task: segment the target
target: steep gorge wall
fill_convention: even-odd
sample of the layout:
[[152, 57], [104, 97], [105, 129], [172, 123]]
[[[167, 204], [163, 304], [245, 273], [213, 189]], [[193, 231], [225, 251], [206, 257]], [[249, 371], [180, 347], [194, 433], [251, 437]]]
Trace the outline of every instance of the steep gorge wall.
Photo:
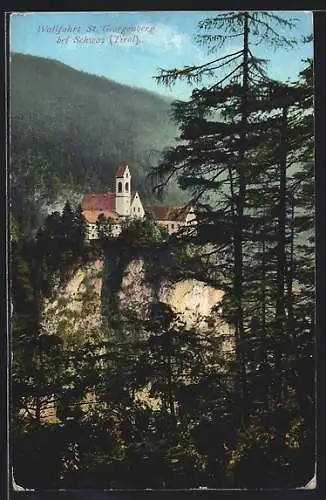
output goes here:
[[171, 280], [163, 280], [159, 285], [154, 286], [146, 280], [146, 267], [143, 259], [135, 259], [128, 264], [121, 282], [121, 288], [118, 294], [119, 304], [122, 309], [126, 306], [131, 307], [137, 312], [140, 318], [149, 313], [150, 304], [160, 302], [171, 307], [172, 310], [185, 325], [186, 329], [198, 329], [198, 331], [215, 331], [216, 333], [225, 337], [224, 348], [228, 349], [232, 348], [233, 331], [232, 327], [225, 322], [223, 318], [221, 303], [224, 295], [224, 292], [195, 279], [187, 279], [174, 282]]
[[[170, 307], [175, 314], [184, 324], [186, 329], [221, 336], [221, 346], [224, 353], [232, 355], [234, 344], [233, 330], [223, 319], [221, 304], [224, 292], [195, 279], [186, 279], [175, 282], [164, 278], [161, 282], [150, 282], [147, 272], [146, 263], [143, 258], [134, 258], [122, 269], [119, 265], [119, 259], [114, 259], [109, 267], [107, 261], [99, 260], [78, 269], [64, 287], [58, 290], [54, 299], [45, 304], [43, 319], [43, 327], [46, 332], [62, 336], [64, 348], [80, 346], [85, 342], [92, 343], [96, 347], [101, 340], [105, 340], [102, 327], [103, 302], [111, 291], [115, 297], [120, 311], [131, 308], [139, 319], [145, 319], [149, 314], [153, 304], [162, 303]], [[148, 404], [157, 409], [161, 403], [150, 395], [150, 386], [139, 391], [136, 396], [141, 403]], [[55, 403], [49, 402], [42, 414], [42, 418], [51, 421], [57, 421], [57, 411]], [[113, 290], [109, 290], [106, 273], [110, 272], [116, 276], [109, 283], [114, 284]], [[89, 394], [90, 399], [94, 398], [94, 394]]]
[[[79, 335], [87, 337], [90, 331], [100, 329], [102, 309], [102, 301], [111, 293], [116, 295], [118, 308], [122, 311], [127, 308], [133, 310], [140, 319], [147, 318], [153, 303], [162, 303], [168, 305], [183, 323], [187, 329], [198, 329], [198, 331], [214, 331], [218, 334], [225, 336], [226, 340], [225, 346], [231, 347], [233, 335], [232, 327], [223, 320], [221, 304], [224, 292], [195, 279], [187, 279], [176, 282], [164, 278], [158, 283], [150, 282], [146, 270], [146, 264], [143, 258], [136, 258], [129, 261], [124, 270], [118, 269], [116, 260], [109, 271], [104, 261], [100, 260], [79, 269], [68, 282], [65, 287], [58, 292], [54, 300], [46, 304], [44, 316], [44, 324], [48, 331], [60, 331], [65, 329], [65, 335], [71, 336], [71, 342]], [[119, 276], [115, 280], [116, 290], [109, 290], [111, 281], [104, 275], [111, 272]]]
[[44, 309], [43, 320], [43, 327], [49, 333], [55, 333], [61, 335], [66, 345], [79, 341], [88, 341], [91, 333], [99, 332], [101, 324], [101, 300], [103, 263], [100, 259], [78, 269], [64, 287], [58, 289], [55, 295], [54, 299], [46, 301]]

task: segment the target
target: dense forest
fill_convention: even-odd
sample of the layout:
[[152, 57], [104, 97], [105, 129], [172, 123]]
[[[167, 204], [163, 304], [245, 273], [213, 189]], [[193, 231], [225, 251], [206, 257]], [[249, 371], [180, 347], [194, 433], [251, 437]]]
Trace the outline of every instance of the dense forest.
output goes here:
[[[180, 140], [165, 150], [150, 172], [158, 197], [163, 194], [170, 179], [187, 194], [198, 215], [198, 230], [171, 238], [149, 213], [143, 220], [127, 219], [118, 238], [110, 236], [110, 222], [101, 216], [98, 221], [99, 239], [91, 245], [85, 241], [85, 223], [80, 207], [66, 203], [62, 213], [55, 212], [47, 216], [33, 238], [26, 238], [18, 226], [12, 236], [13, 363], [12, 370], [12, 452], [16, 483], [35, 488], [291, 488], [305, 485], [313, 476], [315, 463], [314, 308], [314, 190], [313, 60], [302, 61], [302, 70], [293, 83], [272, 80], [264, 63], [253, 54], [257, 43], [275, 48], [287, 46], [289, 50], [298, 42], [288, 35], [295, 22], [268, 12], [227, 12], [200, 22], [197, 41], [210, 49], [206, 64], [170, 70], [162, 69], [157, 76], [157, 83], [171, 85], [180, 77], [194, 87], [190, 101], [172, 103], [173, 118], [180, 132]], [[139, 257], [145, 262], [147, 283], [197, 277], [223, 291], [222, 318], [233, 328], [233, 352], [225, 354], [218, 331], [187, 327], [166, 304], [152, 300], [147, 314], [138, 315], [133, 307], [121, 309], [117, 296], [127, 263]], [[99, 260], [103, 263], [100, 323], [90, 322], [96, 311], [96, 299], [91, 283], [85, 283], [81, 311], [70, 318], [63, 300], [49, 314], [44, 305], [83, 266]], [[218, 57], [218, 49], [236, 38], [240, 45], [237, 51]], [[47, 419], [44, 411], [51, 402], [56, 408], [55, 418]], [[84, 321], [73, 330], [76, 319]], [[208, 321], [221, 312], [214, 311]]]

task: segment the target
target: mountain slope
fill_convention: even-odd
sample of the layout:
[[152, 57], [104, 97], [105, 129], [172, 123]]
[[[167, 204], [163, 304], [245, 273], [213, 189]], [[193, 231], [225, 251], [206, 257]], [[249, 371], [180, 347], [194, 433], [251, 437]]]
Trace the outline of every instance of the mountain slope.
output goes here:
[[38, 57], [13, 53], [11, 57], [11, 132], [13, 187], [13, 198], [33, 196], [47, 197], [51, 194], [55, 198], [65, 187], [75, 192], [102, 191], [111, 188], [117, 163], [128, 163], [132, 169], [134, 187], [140, 189], [142, 195], [149, 197], [150, 187], [144, 182], [146, 170], [157, 155], [152, 153], [172, 144], [177, 133], [176, 125], [170, 120], [171, 101], [151, 92], [126, 86], [107, 79], [78, 71], [62, 63]]

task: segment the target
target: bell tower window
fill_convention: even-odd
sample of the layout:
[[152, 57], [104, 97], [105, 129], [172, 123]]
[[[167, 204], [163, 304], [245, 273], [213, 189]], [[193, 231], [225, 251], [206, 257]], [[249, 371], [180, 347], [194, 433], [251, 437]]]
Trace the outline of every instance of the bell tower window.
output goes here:
[[118, 185], [118, 192], [121, 193], [122, 193], [122, 182], [119, 182]]
[[128, 192], [129, 188], [129, 184], [127, 181], [125, 184], [125, 191]]

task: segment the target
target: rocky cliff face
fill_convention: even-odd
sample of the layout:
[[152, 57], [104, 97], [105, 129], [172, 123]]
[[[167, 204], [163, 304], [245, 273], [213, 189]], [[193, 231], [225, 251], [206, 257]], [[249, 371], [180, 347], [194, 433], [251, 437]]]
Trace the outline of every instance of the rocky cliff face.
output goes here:
[[[187, 329], [220, 336], [222, 349], [227, 354], [233, 351], [233, 332], [231, 327], [223, 321], [221, 303], [224, 293], [198, 280], [187, 279], [176, 282], [163, 280], [159, 283], [150, 283], [146, 271], [146, 265], [142, 257], [130, 261], [122, 273], [119, 289], [116, 295], [118, 304], [121, 311], [125, 308], [132, 309], [140, 319], [145, 319], [149, 313], [153, 304], [162, 303], [170, 307], [178, 319], [182, 321]], [[102, 301], [105, 297], [105, 293], [109, 293], [103, 276], [106, 272], [105, 261], [99, 260], [79, 269], [62, 289], [58, 290], [54, 299], [45, 303], [43, 326], [46, 332], [60, 335], [66, 348], [86, 343], [93, 343], [95, 347], [104, 338], [101, 330], [102, 314]], [[150, 387], [146, 386], [134, 396], [143, 404], [149, 404], [154, 408], [158, 408], [161, 402], [150, 395]], [[56, 404], [49, 403], [45, 408], [41, 417], [51, 421], [57, 421]], [[114, 273], [118, 269], [115, 264]], [[90, 398], [96, 397], [92, 393]]]
[[[163, 280], [159, 285], [148, 282], [144, 260], [140, 258], [130, 261], [123, 273], [120, 289], [117, 294], [118, 304], [121, 310], [131, 307], [140, 319], [148, 316], [152, 303], [162, 303], [168, 305], [183, 323], [187, 329], [194, 329], [214, 331], [226, 338], [225, 348], [232, 340], [232, 328], [226, 324], [222, 317], [221, 302], [224, 292], [195, 279], [188, 279], [177, 282]], [[98, 260], [94, 263], [78, 270], [72, 278], [63, 289], [59, 291], [54, 301], [47, 303], [45, 310], [45, 325], [48, 331], [65, 331], [73, 342], [76, 335], [89, 335], [89, 332], [98, 329], [101, 323], [101, 298], [103, 291], [103, 261]]]
[[150, 305], [154, 302], [160, 302], [170, 306], [172, 310], [185, 325], [187, 329], [197, 328], [201, 331], [210, 330], [215, 330], [217, 334], [225, 336], [224, 348], [229, 350], [232, 346], [233, 331], [231, 326], [225, 323], [222, 316], [221, 302], [224, 295], [224, 292], [195, 279], [188, 279], [177, 282], [167, 281], [162, 281], [159, 286], [154, 287], [146, 281], [145, 264], [142, 259], [135, 259], [129, 263], [125, 271], [121, 284], [121, 288], [118, 294], [119, 304], [122, 309], [126, 306], [131, 307], [142, 317], [149, 312]]
[[43, 326], [48, 333], [57, 333], [61, 334], [66, 345], [73, 343], [78, 339], [79, 341], [88, 340], [100, 330], [101, 320], [101, 304], [102, 276], [103, 262], [99, 260], [79, 269], [67, 283], [64, 287], [59, 289], [56, 294], [54, 300], [47, 301], [45, 304]]

